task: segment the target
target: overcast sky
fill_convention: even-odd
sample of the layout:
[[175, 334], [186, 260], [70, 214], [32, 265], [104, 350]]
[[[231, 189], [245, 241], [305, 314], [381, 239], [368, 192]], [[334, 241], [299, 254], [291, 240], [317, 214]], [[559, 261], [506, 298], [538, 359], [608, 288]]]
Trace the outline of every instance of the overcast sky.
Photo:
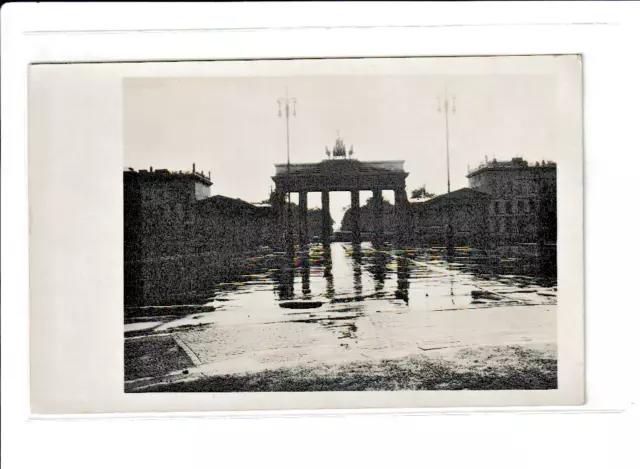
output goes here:
[[[530, 162], [551, 158], [556, 118], [555, 83], [550, 75], [484, 75], [435, 75], [322, 76], [312, 77], [133, 78], [124, 80], [124, 165], [140, 169], [147, 167], [189, 170], [194, 162], [198, 170], [211, 171], [214, 193], [255, 202], [266, 198], [273, 183], [274, 163], [286, 163], [285, 121], [277, 116], [277, 98], [284, 96], [287, 87], [290, 96], [297, 98], [297, 117], [292, 117], [290, 124], [291, 162], [317, 162], [325, 158], [325, 145], [332, 149], [338, 130], [348, 149], [352, 143], [358, 160], [405, 160], [408, 192], [424, 183], [430, 192], [446, 192], [445, 122], [443, 113], [438, 113], [437, 97], [443, 95], [446, 83], [449, 94], [456, 96], [456, 113], [449, 118], [452, 190], [467, 186], [467, 168], [483, 162], [485, 154], [498, 159], [509, 159], [518, 154]], [[347, 193], [332, 194], [332, 215], [339, 220], [342, 209], [350, 200]], [[320, 194], [311, 194], [310, 207], [320, 205]], [[363, 194], [362, 204], [369, 195]], [[392, 200], [391, 193], [384, 196]]]

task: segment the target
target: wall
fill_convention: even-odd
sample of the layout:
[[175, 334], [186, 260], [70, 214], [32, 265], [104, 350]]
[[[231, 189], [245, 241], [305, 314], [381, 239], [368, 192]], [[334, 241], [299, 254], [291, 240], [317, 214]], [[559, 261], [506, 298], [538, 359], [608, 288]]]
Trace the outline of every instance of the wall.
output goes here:
[[453, 231], [453, 240], [456, 245], [484, 246], [490, 243], [487, 223], [489, 207], [491, 198], [488, 194], [465, 188], [435, 198], [424, 202], [411, 203], [409, 212], [411, 230], [414, 241], [431, 245], [447, 245], [447, 227], [449, 223], [449, 214], [451, 214], [451, 224]]
[[203, 184], [199, 182], [195, 182], [195, 199], [198, 200], [202, 200], [206, 198], [210, 197], [210, 186]]
[[195, 200], [195, 183], [187, 178], [177, 178], [165, 180], [150, 180], [141, 182], [141, 213], [142, 217], [141, 230], [141, 255], [145, 258], [156, 256], [171, 256], [191, 253], [190, 241], [192, 234], [195, 214], [193, 210], [193, 204]]
[[266, 245], [270, 243], [276, 231], [276, 220], [271, 207], [258, 207], [243, 201], [220, 196], [215, 196], [203, 200], [197, 201], [195, 205], [195, 227], [193, 237], [194, 248], [199, 252], [205, 252], [215, 250], [231, 250], [238, 251], [247, 250], [253, 247]]
[[142, 228], [140, 182], [136, 173], [130, 172], [124, 172], [123, 177], [124, 222], [124, 284], [125, 304], [132, 304], [138, 301], [142, 294], [143, 282], [139, 273], [139, 269], [135, 262], [141, 255], [141, 242]]

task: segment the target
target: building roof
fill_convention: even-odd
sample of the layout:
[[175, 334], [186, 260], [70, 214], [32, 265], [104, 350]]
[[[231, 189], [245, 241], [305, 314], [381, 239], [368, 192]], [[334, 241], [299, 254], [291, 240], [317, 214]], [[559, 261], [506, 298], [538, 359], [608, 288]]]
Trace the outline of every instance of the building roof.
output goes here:
[[240, 199], [235, 199], [219, 195], [214, 195], [216, 196], [209, 197], [196, 201], [197, 207], [204, 209], [211, 208], [217, 210], [228, 212], [235, 212], [239, 211], [248, 212], [260, 212], [265, 210], [265, 208], [270, 208], [270, 206], [266, 207], [258, 206]]
[[124, 168], [124, 173], [133, 176], [143, 179], [147, 181], [156, 180], [183, 179], [191, 179], [197, 182], [199, 182], [207, 186], [213, 185], [209, 177], [205, 176], [203, 172], [194, 172], [172, 171], [165, 169], [156, 169], [150, 168], [149, 170], [143, 169], [137, 171], [132, 168]]
[[536, 162], [532, 164], [520, 157], [515, 157], [510, 160], [499, 161], [495, 159], [479, 165], [476, 169], [470, 170], [466, 177], [469, 178], [486, 171], [502, 171], [525, 170], [556, 170], [556, 162], [542, 160], [542, 162]]
[[348, 158], [346, 159], [326, 159], [316, 163], [275, 164], [276, 172], [276, 177], [286, 177], [288, 172], [292, 175], [309, 175], [325, 173], [337, 171], [356, 171], [360, 173], [375, 172], [385, 172], [404, 173], [404, 160], [365, 161]]
[[484, 200], [489, 199], [493, 196], [484, 192], [469, 188], [462, 188], [446, 194], [439, 195], [423, 202], [412, 202], [411, 205], [418, 207], [430, 207], [435, 206], [450, 200], [453, 202], [462, 202], [472, 200], [482, 199]]

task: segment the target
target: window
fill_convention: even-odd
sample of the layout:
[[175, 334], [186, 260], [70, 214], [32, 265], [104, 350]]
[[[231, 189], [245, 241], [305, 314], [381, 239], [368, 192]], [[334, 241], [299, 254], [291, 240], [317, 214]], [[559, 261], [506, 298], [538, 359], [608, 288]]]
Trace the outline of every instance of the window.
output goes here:
[[512, 211], [512, 205], [511, 201], [507, 201], [506, 204], [506, 213], [511, 213]]
[[525, 217], [519, 217], [518, 222], [518, 231], [521, 233], [525, 233], [527, 230], [527, 218]]
[[178, 203], [175, 207], [175, 215], [179, 220], [183, 220], [184, 216], [184, 212], [182, 204]]
[[493, 212], [494, 214], [498, 214], [499, 212], [499, 202], [497, 201], [495, 201], [493, 205]]
[[525, 212], [525, 202], [523, 200], [519, 200], [521, 201], [518, 201], [518, 210], [520, 213]]

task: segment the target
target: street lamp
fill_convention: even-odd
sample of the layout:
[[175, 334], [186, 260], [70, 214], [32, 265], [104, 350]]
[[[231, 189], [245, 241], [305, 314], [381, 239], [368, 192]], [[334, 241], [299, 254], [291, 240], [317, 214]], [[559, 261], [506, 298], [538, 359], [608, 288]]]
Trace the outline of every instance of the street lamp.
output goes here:
[[[444, 98], [438, 97], [438, 113], [444, 113], [445, 121], [445, 135], [446, 151], [447, 173], [447, 211], [448, 215], [447, 230], [447, 249], [450, 253], [453, 249], [453, 233], [452, 218], [450, 194], [450, 161], [449, 138], [449, 110], [455, 115], [456, 109], [455, 101], [456, 99], [454, 95], [451, 99], [451, 107], [450, 105], [447, 87], [445, 86]], [[441, 100], [445, 103], [441, 107]]]
[[[291, 112], [295, 118], [296, 114], [296, 98], [290, 98], [288, 94], [288, 87], [286, 90], [286, 96], [277, 100], [279, 108], [278, 113], [278, 117], [283, 118], [283, 105], [284, 107], [284, 115], [286, 123], [286, 138], [287, 160], [287, 180], [290, 184], [290, 141], [289, 120]], [[291, 192], [287, 186], [287, 230], [286, 228], [287, 237], [286, 241], [288, 250], [293, 250], [293, 233], [291, 207]]]

